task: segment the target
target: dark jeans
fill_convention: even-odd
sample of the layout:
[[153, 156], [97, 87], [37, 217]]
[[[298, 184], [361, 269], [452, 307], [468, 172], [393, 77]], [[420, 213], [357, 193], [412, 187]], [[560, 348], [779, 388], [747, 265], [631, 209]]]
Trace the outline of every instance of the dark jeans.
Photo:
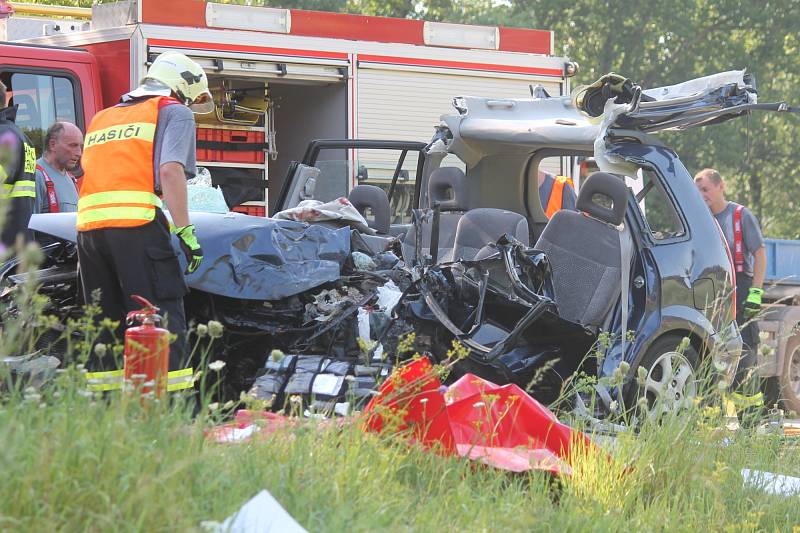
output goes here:
[[739, 388], [744, 382], [748, 372], [756, 366], [757, 360], [757, 354], [759, 339], [759, 331], [757, 322], [757, 318], [747, 320], [744, 316], [744, 306], [750, 289], [752, 285], [752, 278], [744, 273], [737, 273], [736, 278], [737, 304], [737, 313], [736, 320], [739, 325], [744, 345], [743, 344], [742, 356], [739, 362], [739, 366], [733, 383], [734, 389]]
[[[161, 211], [157, 209], [157, 217], [146, 225], [130, 228], [106, 228], [78, 233], [79, 268], [85, 301], [89, 303], [95, 290], [100, 290], [100, 304], [104, 316], [121, 323], [116, 332], [118, 340], [123, 338], [126, 313], [141, 308], [129, 296], [136, 294], [142, 296], [161, 309], [159, 313], [166, 321], [166, 328], [178, 337], [170, 346], [170, 371], [186, 367], [186, 323], [183, 299], [188, 290], [176, 253], [171, 244], [167, 220]], [[105, 356], [102, 361], [92, 355], [87, 365], [90, 371], [111, 370], [117, 367], [111, 356]], [[100, 342], [111, 342], [110, 333], [101, 337]]]

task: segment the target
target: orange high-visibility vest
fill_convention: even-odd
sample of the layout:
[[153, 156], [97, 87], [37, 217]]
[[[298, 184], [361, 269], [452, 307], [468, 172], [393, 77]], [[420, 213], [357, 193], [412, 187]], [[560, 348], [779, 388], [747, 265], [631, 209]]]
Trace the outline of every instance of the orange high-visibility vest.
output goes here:
[[79, 194], [77, 225], [78, 232], [104, 228], [134, 227], [144, 225], [154, 219], [156, 209], [162, 206], [160, 198], [155, 194], [154, 187], [155, 180], [153, 167], [154, 141], [159, 109], [174, 99], [164, 97], [152, 97], [141, 102], [126, 106], [116, 106], [103, 110], [93, 118], [86, 134], [82, 159], [84, 174]]
[[546, 208], [545, 213], [548, 218], [552, 218], [553, 214], [562, 209], [563, 203], [563, 193], [565, 184], [568, 184], [574, 187], [572, 180], [570, 178], [563, 176], [555, 176], [552, 188]]

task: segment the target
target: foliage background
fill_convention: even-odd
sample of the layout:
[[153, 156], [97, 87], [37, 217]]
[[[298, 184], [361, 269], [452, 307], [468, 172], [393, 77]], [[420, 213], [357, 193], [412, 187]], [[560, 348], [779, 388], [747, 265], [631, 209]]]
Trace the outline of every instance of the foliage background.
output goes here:
[[[441, 21], [549, 29], [555, 32], [556, 52], [582, 64], [576, 83], [587, 83], [610, 71], [618, 72], [648, 87], [670, 84], [724, 70], [745, 68], [757, 77], [760, 102], [785, 101], [800, 106], [800, 5], [797, 0], [769, 0], [761, 2], [743, 2], [736, 0], [688, 0], [627, 2], [603, 0], [216, 0], [226, 3], [333, 11]], [[749, 206], [761, 220], [767, 236], [800, 239], [800, 174], [793, 144], [800, 135], [800, 115], [761, 113], [745, 119], [678, 134], [666, 134], [666, 141], [674, 147], [691, 173], [708, 166], [717, 168], [728, 181], [729, 198]], [[90, 0], [36, 0], [41, 3], [89, 7], [94, 2]]]

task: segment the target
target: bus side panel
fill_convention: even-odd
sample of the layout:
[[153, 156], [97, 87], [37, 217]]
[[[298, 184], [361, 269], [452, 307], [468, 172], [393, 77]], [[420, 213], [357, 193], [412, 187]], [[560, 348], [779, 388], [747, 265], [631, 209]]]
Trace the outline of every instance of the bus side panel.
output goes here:
[[105, 108], [117, 104], [121, 95], [131, 90], [130, 83], [130, 41], [126, 39], [83, 45], [97, 60], [102, 92], [102, 107]]

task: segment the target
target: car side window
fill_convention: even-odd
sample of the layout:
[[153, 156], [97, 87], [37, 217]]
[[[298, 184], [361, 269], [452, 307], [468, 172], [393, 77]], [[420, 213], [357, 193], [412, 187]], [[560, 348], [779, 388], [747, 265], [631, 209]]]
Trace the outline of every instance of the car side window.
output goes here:
[[657, 176], [652, 170], [640, 169], [637, 176], [636, 185], [632, 187], [636, 194], [636, 199], [643, 217], [654, 240], [658, 241], [676, 238], [685, 235], [686, 229], [671, 198], [666, 192]]
[[37, 157], [42, 154], [44, 136], [50, 125], [57, 121], [65, 121], [76, 123], [76, 116], [75, 89], [73, 81], [66, 77], [12, 71], [3, 74], [2, 80], [7, 86], [10, 98], [9, 104], [17, 106], [16, 124], [24, 131], [36, 148]]

